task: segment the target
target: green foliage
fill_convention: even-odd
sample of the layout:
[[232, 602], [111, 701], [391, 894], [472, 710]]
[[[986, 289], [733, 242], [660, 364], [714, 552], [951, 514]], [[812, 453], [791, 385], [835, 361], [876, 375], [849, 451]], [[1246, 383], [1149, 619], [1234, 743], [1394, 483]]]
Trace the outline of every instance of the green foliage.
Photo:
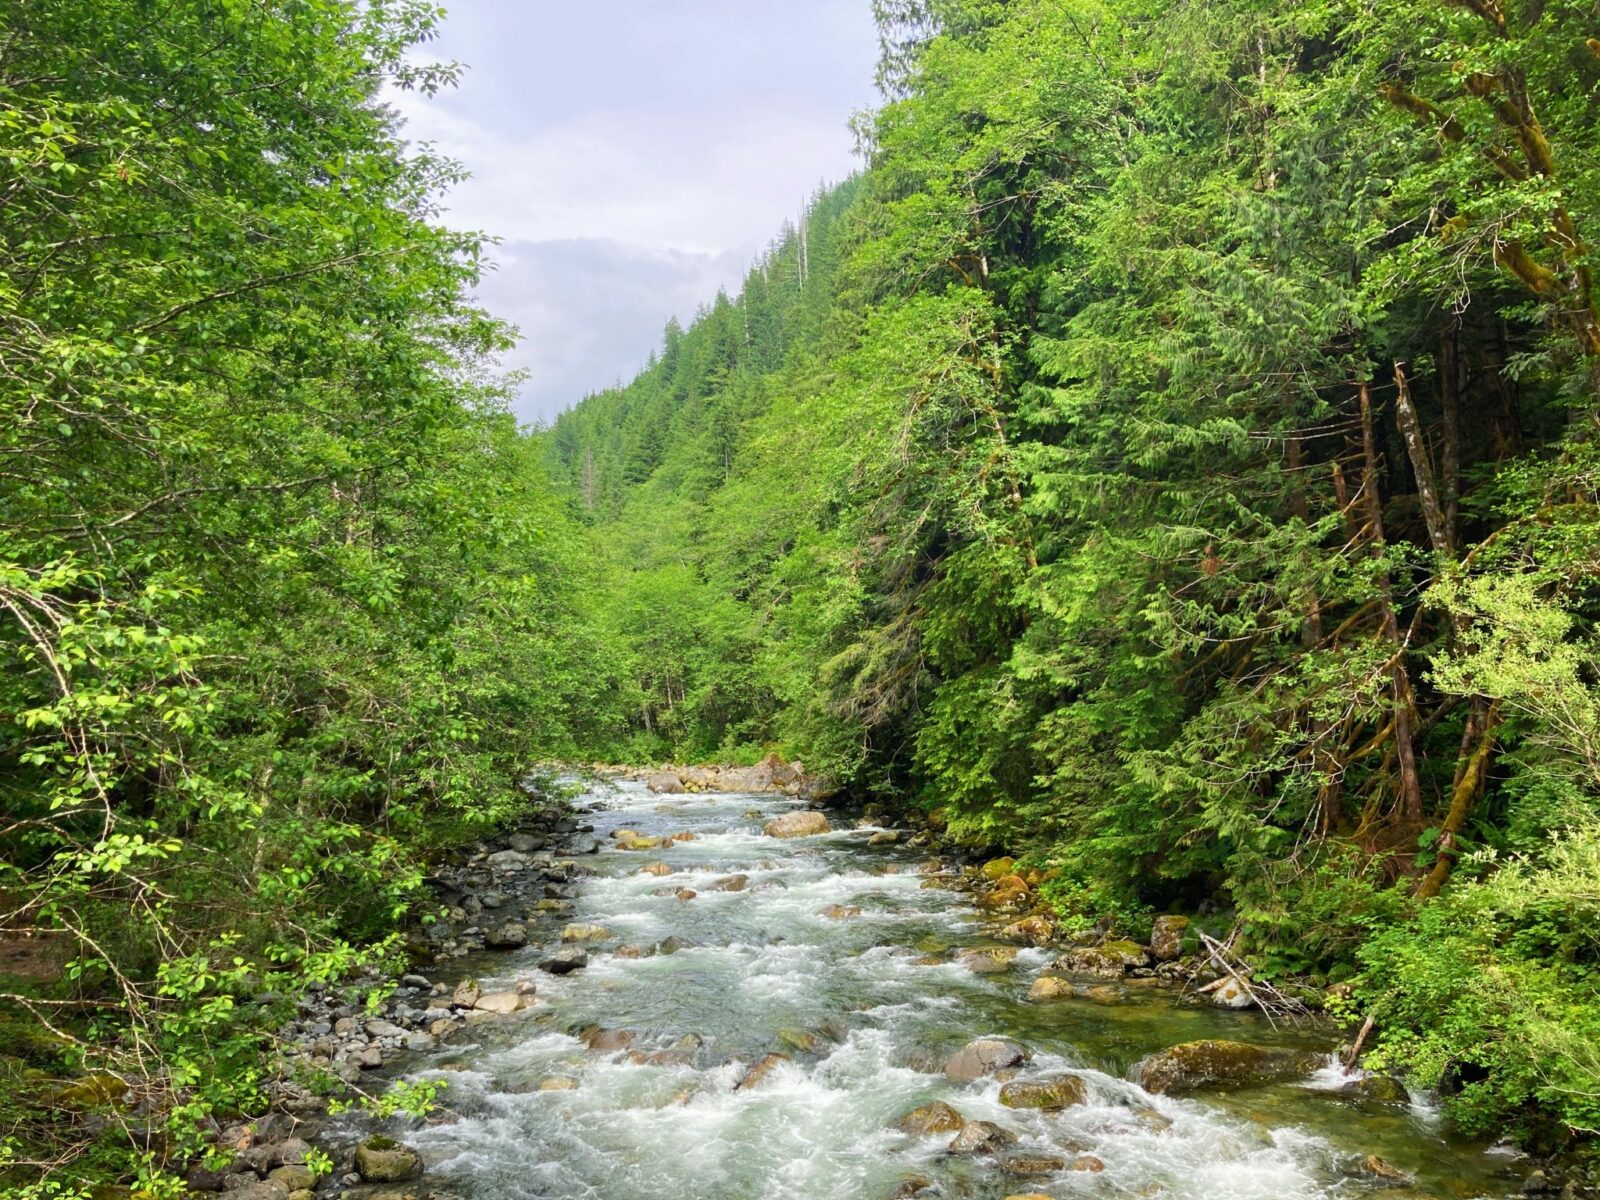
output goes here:
[[[1055, 872], [1048, 893], [1069, 921], [1133, 928], [1153, 910], [1215, 905], [1261, 972], [1362, 978], [1367, 1002], [1449, 1042], [1453, 1020], [1502, 1042], [1515, 1013], [1429, 983], [1430, 961], [1493, 961], [1509, 919], [1494, 914], [1444, 939], [1460, 893], [1493, 883], [1496, 853], [1534, 864], [1595, 809], [1597, 537], [1596, 324], [1589, 247], [1600, 233], [1594, 172], [1600, 70], [1581, 5], [1158, 6], [1127, 0], [1016, 0], [999, 4], [880, 2], [885, 105], [857, 121], [870, 166], [778, 241], [735, 296], [668, 332], [659, 358], [635, 382], [580, 403], [546, 437], [576, 509], [602, 533], [640, 702], [631, 752], [707, 757], [778, 744], [859, 791], [896, 790], [948, 815], [950, 832], [975, 844], [1029, 848]], [[1523, 1118], [1524, 1097], [1558, 1120], [1589, 1120], [1505, 1057], [1479, 1064], [1489, 1082], [1450, 1101], [1471, 1125]], [[1528, 1005], [1587, 1004], [1594, 964], [1528, 950]], [[1384, 1050], [1427, 1077], [1438, 1055]]]
[[[595, 615], [594, 550], [546, 481], [540, 447], [517, 430], [492, 362], [511, 332], [466, 301], [480, 270], [480, 242], [432, 223], [437, 195], [459, 172], [426, 152], [408, 153], [382, 88], [437, 89], [456, 74], [410, 58], [441, 18], [432, 4], [307, 0], [261, 5], [20, 0], [0, 20], [0, 669], [0, 930], [63, 948], [64, 967], [3, 987], [5, 1002], [79, 1039], [52, 1069], [118, 1073], [189, 1151], [209, 1113], [257, 1112], [273, 1069], [268, 1032], [285, 1015], [263, 1000], [398, 958], [394, 930], [425, 903], [423, 859], [435, 845], [471, 836], [530, 801], [517, 785], [531, 764], [620, 736], [620, 653]], [[161, 1163], [72, 1150], [65, 1123], [34, 1119], [23, 1161], [65, 1164], [56, 1176], [16, 1186], [68, 1195], [84, 1181], [139, 1173], [156, 1190]]]

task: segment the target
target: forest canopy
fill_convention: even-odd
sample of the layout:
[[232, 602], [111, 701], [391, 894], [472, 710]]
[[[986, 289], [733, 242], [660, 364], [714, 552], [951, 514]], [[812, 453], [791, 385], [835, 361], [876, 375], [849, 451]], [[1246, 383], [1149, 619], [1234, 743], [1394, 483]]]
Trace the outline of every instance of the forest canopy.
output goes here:
[[1369, 1063], [1441, 1091], [1459, 1128], [1551, 1145], [1600, 1130], [1600, 323], [1591, 271], [1600, 224], [1600, 24], [1575, 0], [1149, 4], [1141, 0], [878, 0], [883, 106], [855, 118], [863, 171], [814, 197], [743, 279], [679, 325], [633, 382], [583, 399], [546, 429], [519, 428], [498, 358], [516, 335], [471, 299], [489, 249], [440, 221], [440, 198], [461, 169], [406, 141], [385, 89], [449, 87], [456, 69], [417, 63], [443, 14], [427, 2], [14, 0], [0, 12], [0, 988], [0, 1184], [28, 1197], [82, 1196], [105, 1179], [171, 1192], [148, 1130], [58, 1120], [61, 1078], [126, 1080], [174, 1154], [199, 1148], [214, 1116], [257, 1111], [281, 1072], [271, 1035], [300, 993], [406, 963], [405, 934], [430, 916], [429, 863], [538, 801], [522, 787], [536, 763], [752, 761], [779, 750], [854, 797], [917, 807], [969, 851], [1022, 854], [1069, 926], [1143, 935], [1158, 912], [1201, 913], [1262, 979], [1315, 989], [1340, 1017], [1374, 1019]]

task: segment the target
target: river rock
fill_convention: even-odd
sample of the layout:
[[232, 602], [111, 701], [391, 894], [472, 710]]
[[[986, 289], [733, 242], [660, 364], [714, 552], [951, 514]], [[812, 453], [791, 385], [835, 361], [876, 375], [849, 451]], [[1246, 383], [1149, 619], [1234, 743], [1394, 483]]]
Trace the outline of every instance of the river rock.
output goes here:
[[1010, 857], [1002, 857], [985, 862], [980, 869], [980, 874], [984, 879], [995, 882], [1003, 878], [1014, 874], [1015, 868], [1015, 860]]
[[381, 1136], [374, 1136], [361, 1143], [356, 1149], [354, 1160], [356, 1170], [365, 1181], [375, 1183], [399, 1182], [413, 1178], [422, 1173], [422, 1160], [416, 1151], [392, 1139]]
[[781, 1065], [792, 1060], [784, 1054], [771, 1053], [765, 1056], [750, 1066], [735, 1086], [735, 1090], [747, 1090], [757, 1087], [763, 1082]]
[[959, 1131], [966, 1123], [965, 1118], [949, 1104], [937, 1101], [914, 1108], [896, 1121], [896, 1128], [913, 1136], [925, 1136]]
[[460, 982], [453, 991], [451, 1001], [455, 1007], [469, 1009], [474, 1007], [482, 993], [481, 986], [474, 980], [468, 979]]
[[831, 828], [829, 821], [823, 813], [813, 810], [799, 810], [783, 814], [767, 822], [764, 828], [765, 835], [777, 838], [790, 838], [816, 835], [830, 832]]
[[1163, 915], [1156, 918], [1153, 925], [1150, 948], [1153, 957], [1159, 961], [1173, 961], [1181, 956], [1181, 944], [1190, 924], [1189, 918], [1181, 915]]
[[1031, 1052], [1021, 1044], [1010, 1039], [998, 1038], [980, 1038], [969, 1043], [949, 1058], [944, 1067], [945, 1076], [955, 1082], [969, 1082], [998, 1071], [1021, 1065], [1031, 1058]]
[[563, 928], [560, 935], [561, 941], [565, 943], [573, 943], [606, 940], [612, 936], [612, 931], [603, 926], [590, 923], [573, 923]]
[[1066, 952], [1053, 965], [1055, 969], [1072, 973], [1119, 977], [1129, 968], [1147, 966], [1150, 958], [1143, 947], [1131, 941], [1120, 940], [1107, 942], [1096, 946], [1078, 947]]
[[1047, 917], [1038, 914], [1023, 918], [1004, 927], [998, 935], [1005, 940], [1037, 946], [1043, 946], [1050, 942], [1054, 935], [1054, 927]]
[[656, 771], [647, 776], [646, 785], [651, 792], [659, 794], [682, 794], [687, 791], [683, 779], [674, 771]]
[[504, 870], [519, 870], [528, 866], [530, 861], [528, 856], [516, 850], [507, 850], [490, 854], [486, 861], [488, 865], [494, 868]]
[[309, 1168], [303, 1165], [294, 1164], [278, 1167], [269, 1173], [268, 1178], [284, 1185], [290, 1193], [313, 1188], [316, 1177]]
[[892, 845], [898, 843], [900, 839], [899, 831], [882, 831], [872, 834], [868, 839], [868, 846], [877, 846]]
[[372, 1038], [403, 1037], [407, 1031], [389, 1021], [381, 1019], [375, 1019], [367, 1022], [365, 1026], [366, 1033]]
[[1068, 1170], [1078, 1172], [1099, 1173], [1105, 1171], [1105, 1163], [1099, 1158], [1093, 1155], [1084, 1154], [1079, 1156], [1067, 1165]]
[[641, 868], [638, 873], [654, 876], [658, 878], [668, 876], [674, 873], [674, 869], [666, 863], [656, 862]]
[[965, 1124], [950, 1142], [946, 1150], [953, 1154], [993, 1154], [1004, 1147], [1017, 1143], [1016, 1135], [993, 1123], [985, 1121], [973, 1121]]
[[225, 1194], [232, 1200], [288, 1200], [290, 1190], [278, 1180], [257, 1180], [252, 1176], [233, 1187], [225, 1187]]
[[999, 1164], [1000, 1170], [1007, 1174], [1024, 1178], [1038, 1176], [1051, 1175], [1066, 1169], [1067, 1164], [1065, 1160], [1054, 1155], [1032, 1154], [1011, 1154], [1003, 1157]]
[[999, 1096], [1000, 1102], [1008, 1108], [1057, 1110], [1081, 1104], [1087, 1101], [1088, 1091], [1083, 1079], [1074, 1075], [1060, 1075], [1039, 1080], [1011, 1080], [1002, 1085]]
[[747, 888], [749, 881], [748, 875], [742, 874], [735, 874], [715, 880], [708, 886], [708, 890], [719, 892], [741, 892]]
[[1315, 1052], [1264, 1048], [1244, 1043], [1221, 1040], [1201, 1040], [1177, 1045], [1149, 1056], [1134, 1066], [1133, 1075], [1136, 1082], [1154, 1093], [1183, 1093], [1216, 1086], [1256, 1086], [1302, 1078], [1322, 1061], [1323, 1056]]
[[474, 1011], [503, 1015], [509, 1015], [533, 1006], [535, 1002], [533, 996], [519, 993], [514, 990], [483, 995], [475, 1002]]
[[998, 948], [969, 949], [958, 952], [955, 962], [975, 974], [995, 974], [1007, 972], [1019, 953], [1016, 949], [1008, 947]]
[[1209, 993], [1210, 1002], [1216, 1006], [1237, 1010], [1252, 1007], [1256, 1002], [1252, 993], [1245, 985], [1235, 978], [1229, 977], [1221, 982], [1219, 986]]
[[837, 920], [851, 919], [860, 916], [864, 910], [859, 906], [852, 906], [835, 904], [822, 909], [819, 914], [826, 918]]
[[1363, 1099], [1382, 1104], [1408, 1104], [1410, 1100], [1409, 1093], [1402, 1082], [1390, 1076], [1378, 1075], [1368, 1075], [1356, 1080], [1350, 1090]]
[[600, 1029], [591, 1030], [584, 1038], [585, 1043], [590, 1050], [597, 1053], [615, 1053], [628, 1049], [636, 1039], [637, 1035], [634, 1031], [625, 1029]]
[[541, 1080], [537, 1087], [538, 1091], [545, 1092], [575, 1090], [579, 1087], [578, 1081], [570, 1077], [562, 1076], [550, 1076]]
[[992, 889], [976, 897], [975, 901], [980, 908], [1001, 908], [1013, 906], [1019, 906], [1027, 901], [1029, 892], [1026, 883], [1018, 875], [1006, 875], [997, 881]]
[[1410, 1178], [1407, 1174], [1391, 1164], [1376, 1154], [1369, 1154], [1363, 1160], [1361, 1166], [1363, 1173], [1372, 1177], [1392, 1182], [1409, 1182]]
[[1041, 1002], [1075, 997], [1078, 991], [1070, 981], [1052, 976], [1041, 976], [1035, 980], [1027, 995], [1028, 1001]]
[[589, 958], [586, 952], [576, 947], [571, 947], [556, 952], [538, 963], [539, 969], [555, 975], [564, 975], [585, 968], [588, 964]]
[[487, 948], [505, 950], [517, 949], [527, 945], [528, 935], [525, 927], [515, 923], [508, 923], [484, 935], [484, 943]]

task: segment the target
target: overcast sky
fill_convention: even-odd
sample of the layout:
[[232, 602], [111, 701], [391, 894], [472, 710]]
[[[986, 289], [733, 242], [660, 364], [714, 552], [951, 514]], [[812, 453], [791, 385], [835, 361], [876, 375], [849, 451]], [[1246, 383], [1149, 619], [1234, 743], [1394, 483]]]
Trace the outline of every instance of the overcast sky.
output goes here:
[[409, 136], [462, 161], [474, 176], [448, 197], [449, 223], [502, 238], [479, 296], [486, 307], [519, 325], [524, 340], [507, 363], [531, 372], [517, 407], [525, 421], [546, 420], [593, 391], [631, 377], [643, 365], [670, 316], [687, 322], [723, 286], [733, 293], [750, 263], [819, 184], [839, 181], [856, 169], [848, 117], [871, 104], [876, 42], [867, 0], [446, 0], [450, 18], [426, 56], [467, 66], [461, 86], [431, 99], [400, 96]]

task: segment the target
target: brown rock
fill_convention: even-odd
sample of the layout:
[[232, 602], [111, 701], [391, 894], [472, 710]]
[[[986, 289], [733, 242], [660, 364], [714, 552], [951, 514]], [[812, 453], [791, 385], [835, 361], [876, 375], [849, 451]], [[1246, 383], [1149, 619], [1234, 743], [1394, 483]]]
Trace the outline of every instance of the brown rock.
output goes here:
[[1182, 940], [1190, 924], [1189, 917], [1175, 915], [1165, 915], [1155, 918], [1151, 939], [1151, 954], [1159, 961], [1171, 961], [1180, 957]]
[[814, 810], [796, 810], [779, 816], [767, 822], [764, 828], [766, 835], [778, 838], [790, 838], [816, 835], [829, 832], [831, 827], [825, 814]]
[[1000, 1169], [1007, 1174], [1022, 1177], [1040, 1176], [1054, 1174], [1065, 1169], [1067, 1164], [1064, 1159], [1051, 1155], [1034, 1155], [1006, 1155], [1000, 1163]]
[[1003, 1084], [999, 1097], [1001, 1104], [1011, 1108], [1057, 1110], [1081, 1104], [1087, 1100], [1088, 1090], [1082, 1078], [1074, 1075], [1060, 1075], [1051, 1078], [1034, 1080], [1016, 1080]]
[[1019, 1066], [1031, 1057], [1031, 1053], [1019, 1043], [1008, 1039], [983, 1038], [974, 1040], [950, 1057], [945, 1064], [944, 1074], [955, 1082], [969, 1082], [1004, 1069]]
[[1033, 983], [1027, 995], [1028, 1001], [1041, 1002], [1074, 997], [1078, 993], [1071, 981], [1051, 976], [1041, 976]]
[[588, 1031], [582, 1038], [589, 1050], [598, 1053], [615, 1053], [628, 1049], [637, 1037], [635, 1031], [624, 1029], [608, 1029], [601, 1028]]
[[897, 1120], [896, 1128], [914, 1136], [922, 1136], [959, 1131], [966, 1123], [965, 1118], [950, 1105], [938, 1100], [915, 1108]]
[[999, 936], [1006, 940], [1037, 946], [1042, 946], [1048, 943], [1054, 935], [1054, 927], [1047, 917], [1039, 915], [1033, 915], [1007, 925], [1001, 931]]
[[948, 1145], [947, 1152], [955, 1154], [993, 1154], [1005, 1147], [1016, 1143], [1017, 1139], [1015, 1135], [993, 1123], [984, 1121], [973, 1121], [965, 1124]]
[[1135, 1080], [1151, 1092], [1176, 1094], [1217, 1086], [1256, 1086], [1301, 1078], [1320, 1063], [1323, 1057], [1315, 1052], [1273, 1049], [1223, 1040], [1202, 1040], [1177, 1045], [1149, 1056], [1136, 1065], [1133, 1072]]
[[750, 1066], [736, 1085], [735, 1090], [747, 1090], [757, 1087], [768, 1078], [773, 1071], [782, 1064], [791, 1061], [787, 1055], [773, 1053], [765, 1056]]
[[1007, 971], [1017, 956], [1017, 951], [1013, 948], [1000, 948], [974, 949], [963, 950], [956, 955], [955, 961], [975, 974], [995, 974]]

